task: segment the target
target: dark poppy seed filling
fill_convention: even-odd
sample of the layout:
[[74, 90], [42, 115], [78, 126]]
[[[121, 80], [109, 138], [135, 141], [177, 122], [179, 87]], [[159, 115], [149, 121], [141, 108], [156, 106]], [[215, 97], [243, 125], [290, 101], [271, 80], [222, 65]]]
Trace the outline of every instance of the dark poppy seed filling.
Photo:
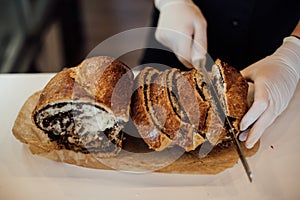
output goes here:
[[115, 153], [120, 151], [124, 134], [121, 131], [125, 123], [120, 120], [117, 120], [113, 114], [102, 108], [89, 103], [79, 102], [69, 102], [58, 103], [51, 105], [51, 104], [41, 110], [34, 116], [36, 124], [39, 128], [46, 132], [51, 141], [55, 141], [60, 147], [84, 153]]

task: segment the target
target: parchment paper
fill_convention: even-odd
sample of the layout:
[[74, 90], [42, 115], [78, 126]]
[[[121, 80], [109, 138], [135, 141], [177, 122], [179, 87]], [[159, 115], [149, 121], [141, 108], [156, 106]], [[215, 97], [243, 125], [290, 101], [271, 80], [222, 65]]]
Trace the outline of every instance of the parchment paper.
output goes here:
[[[26, 101], [20, 111], [15, 121], [13, 128], [13, 134], [20, 142], [27, 144], [32, 153], [55, 161], [62, 162], [84, 167], [106, 170], [119, 170], [135, 172], [145, 172], [152, 171], [166, 173], [197, 174], [216, 174], [234, 166], [238, 161], [238, 156], [232, 143], [228, 143], [227, 147], [217, 146], [204, 158], [199, 157], [200, 148], [188, 153], [184, 152], [180, 147], [175, 147], [169, 148], [161, 152], [156, 152], [149, 150], [141, 138], [139, 138], [137, 133], [134, 133], [133, 127], [127, 129], [129, 130], [133, 130], [131, 134], [126, 135], [121, 153], [115, 157], [109, 158], [101, 158], [93, 154], [85, 154], [64, 149], [59, 149], [55, 142], [51, 142], [46, 134], [35, 126], [31, 119], [31, 114], [39, 98], [40, 92], [36, 92], [30, 97]], [[259, 144], [257, 144], [250, 150], [246, 149], [242, 143], [241, 145], [245, 155], [247, 157], [254, 155], [259, 149]]]

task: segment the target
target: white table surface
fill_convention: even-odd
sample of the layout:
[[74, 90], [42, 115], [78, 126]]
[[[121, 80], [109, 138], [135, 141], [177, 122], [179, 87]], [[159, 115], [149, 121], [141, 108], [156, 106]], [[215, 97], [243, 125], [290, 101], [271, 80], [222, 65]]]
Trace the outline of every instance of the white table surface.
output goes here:
[[29, 96], [44, 86], [54, 74], [1, 74], [0, 79], [0, 93], [1, 97], [0, 118], [0, 200], [8, 200], [63, 199], [69, 200], [84, 199], [88, 200], [95, 199], [170, 199], [174, 200], [193, 199], [289, 199], [300, 199], [300, 133], [299, 129], [300, 121], [300, 86], [297, 90], [288, 108], [265, 133], [261, 140], [260, 150], [253, 156], [247, 159], [254, 174], [254, 183], [249, 183], [240, 162], [232, 168], [216, 175], [191, 175], [148, 173], [139, 174], [101, 170], [94, 170], [56, 162], [31, 154], [26, 146], [15, 139], [11, 131], [14, 121], [22, 105]]

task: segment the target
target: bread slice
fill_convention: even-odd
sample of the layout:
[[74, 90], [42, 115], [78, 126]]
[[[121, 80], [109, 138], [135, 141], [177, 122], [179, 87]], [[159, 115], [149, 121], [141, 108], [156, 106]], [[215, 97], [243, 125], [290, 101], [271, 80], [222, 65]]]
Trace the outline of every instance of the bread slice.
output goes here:
[[[200, 77], [198, 70], [192, 69], [194, 70], [186, 71], [182, 72], [177, 79], [177, 85], [179, 93], [178, 96], [182, 99], [181, 103], [184, 110], [188, 118], [190, 123], [194, 126], [203, 134], [207, 131], [205, 129], [206, 125], [206, 120], [210, 106], [210, 103], [207, 101], [209, 98], [207, 91], [205, 93], [203, 83], [204, 83]], [[197, 83], [197, 80], [201, 80], [200, 87]]]
[[217, 91], [220, 99], [226, 112], [226, 115], [230, 117], [236, 130], [239, 130], [239, 124], [243, 116], [248, 109], [247, 104], [248, 84], [247, 82], [238, 70], [231, 66], [227, 63], [217, 59], [215, 63], [212, 68], [212, 78], [213, 82], [217, 87]]
[[121, 130], [129, 119], [130, 96], [133, 85], [133, 75], [130, 70], [125, 64], [108, 57], [95, 57], [84, 60], [79, 66], [61, 71], [51, 79], [42, 91], [38, 102], [32, 114], [32, 119], [36, 126], [45, 132], [52, 142], [56, 142], [60, 148], [70, 149], [76, 152], [91, 153], [105, 157], [117, 154], [121, 149], [123, 137]]
[[150, 113], [154, 122], [162, 131], [165, 134], [172, 140], [172, 143], [179, 145], [187, 151], [193, 150], [203, 142], [204, 140], [195, 128], [189, 123], [182, 121], [178, 115], [177, 115], [172, 106], [170, 95], [172, 93], [169, 83], [174, 82], [167, 79], [170, 73], [176, 73], [176, 69], [168, 69], [159, 74], [150, 84], [150, 90], [148, 98], [148, 105]]
[[[132, 101], [133, 103], [131, 108], [132, 116], [136, 124], [151, 124], [152, 129], [138, 128], [144, 139], [151, 149], [157, 150], [161, 150], [168, 146], [176, 144], [188, 151], [193, 150], [205, 142], [210, 146], [214, 146], [228, 139], [225, 120], [221, 118], [220, 112], [218, 109], [201, 71], [193, 70], [182, 72], [176, 69], [166, 69], [159, 73], [156, 69], [153, 75], [154, 68], [146, 67], [141, 73], [137, 80], [139, 87]], [[238, 125], [242, 117], [246, 111], [247, 89], [248, 84], [237, 70], [225, 63], [217, 60], [210, 75], [217, 88], [218, 95], [225, 110], [225, 114], [233, 120], [235, 128], [239, 130]], [[167, 141], [164, 147], [162, 141]], [[156, 130], [154, 135], [152, 130]]]
[[[195, 86], [198, 93], [201, 98], [205, 102], [210, 106], [204, 108], [206, 108], [206, 112], [205, 119], [203, 116], [202, 119], [204, 119], [204, 124], [200, 127], [202, 132], [206, 135], [205, 136], [206, 140], [213, 146], [221, 142], [226, 135], [226, 130], [224, 126], [224, 120], [220, 119], [218, 110], [215, 106], [215, 103], [208, 88], [203, 75], [201, 71], [197, 70], [192, 74], [194, 74]], [[200, 122], [201, 124], [201, 119]]]
[[170, 72], [170, 70], [165, 70], [157, 75], [157, 76], [148, 82], [146, 83], [150, 86], [146, 89], [147, 105], [149, 109], [149, 113], [155, 125], [166, 135], [173, 141], [176, 136], [176, 132], [177, 134], [181, 122], [177, 115], [173, 111], [173, 109], [168, 97], [168, 90], [166, 82], [166, 77]]
[[158, 76], [159, 72], [153, 68], [149, 67], [145, 67], [138, 75], [135, 80], [135, 90], [132, 96], [131, 115], [133, 121], [139, 133], [145, 142], [149, 147], [151, 149], [158, 151], [160, 151], [171, 145], [172, 141], [167, 135], [163, 133], [159, 127], [155, 124], [150, 113], [149, 104], [148, 105], [149, 98], [148, 100], [149, 95], [151, 80]]

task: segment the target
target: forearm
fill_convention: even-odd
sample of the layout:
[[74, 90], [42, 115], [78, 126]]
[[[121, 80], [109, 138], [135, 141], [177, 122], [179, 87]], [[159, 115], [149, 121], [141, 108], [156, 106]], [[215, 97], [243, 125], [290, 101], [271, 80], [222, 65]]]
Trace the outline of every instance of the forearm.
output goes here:
[[299, 19], [298, 23], [295, 28], [291, 34], [292, 35], [299, 37], [300, 37], [300, 21]]
[[275, 53], [277, 56], [285, 58], [284, 61], [285, 64], [295, 70], [298, 76], [299, 79], [300, 75], [300, 29], [300, 21], [298, 21], [298, 23], [295, 28], [292, 32], [291, 35], [293, 36], [287, 37], [285, 38], [283, 44]]

